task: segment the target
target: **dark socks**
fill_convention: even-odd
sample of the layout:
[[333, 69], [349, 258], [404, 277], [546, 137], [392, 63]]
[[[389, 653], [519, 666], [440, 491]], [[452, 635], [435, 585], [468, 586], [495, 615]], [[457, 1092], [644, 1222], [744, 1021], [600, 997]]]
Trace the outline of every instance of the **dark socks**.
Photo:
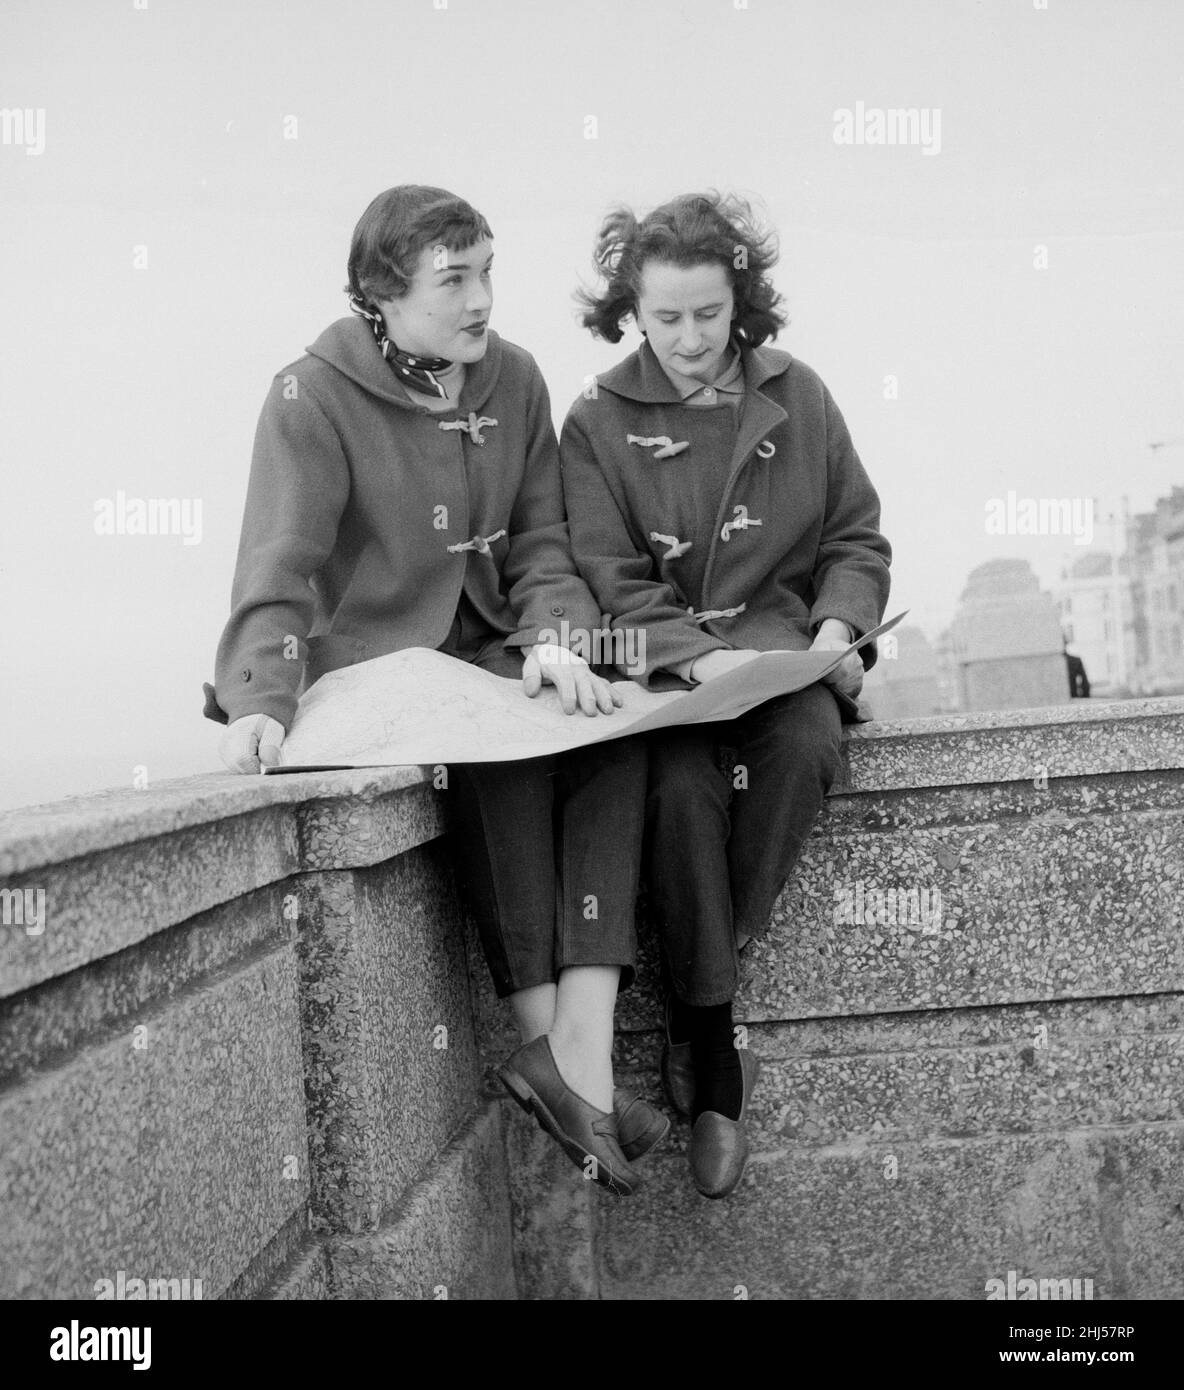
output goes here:
[[684, 1003], [671, 992], [668, 997], [669, 1006], [668, 1015], [668, 1031], [670, 1043], [683, 1044], [690, 1041], [694, 1028], [694, 1015], [699, 1011]]
[[690, 1043], [695, 1076], [696, 1095], [693, 1118], [706, 1111], [713, 1111], [733, 1120], [739, 1120], [743, 1094], [743, 1082], [740, 1061], [734, 1043], [731, 1002], [705, 1007], [688, 1006], [675, 996], [671, 1001], [670, 1020], [670, 1038], [673, 1043]]

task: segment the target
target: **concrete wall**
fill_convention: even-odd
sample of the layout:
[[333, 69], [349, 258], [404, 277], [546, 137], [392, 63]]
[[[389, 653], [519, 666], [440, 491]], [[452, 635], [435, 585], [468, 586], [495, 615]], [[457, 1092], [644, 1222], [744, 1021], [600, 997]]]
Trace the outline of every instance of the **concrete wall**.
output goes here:
[[[606, 1200], [559, 1169], [546, 1201], [536, 1199], [547, 1145], [513, 1114], [510, 1133], [533, 1161], [519, 1211], [517, 1258], [523, 1296], [624, 1298], [983, 1299], [990, 1278], [1092, 1278], [1096, 1299], [1184, 1296], [1184, 1094], [1180, 1086], [1184, 1007], [1184, 701], [1163, 700], [936, 718], [850, 730], [845, 781], [826, 805], [767, 940], [754, 949], [735, 1011], [764, 1067], [749, 1123], [754, 1154], [740, 1189], [723, 1203], [701, 1199], [684, 1162], [689, 1126], [676, 1120], [671, 1142], [647, 1161], [648, 1185], [629, 1202]], [[643, 970], [618, 1012], [621, 1079], [661, 1100], [653, 936], [643, 932]], [[881, 921], [872, 890], [940, 890], [941, 916], [911, 924], [886, 896]], [[846, 893], [872, 920], [840, 921]], [[508, 1041], [483, 1026], [491, 1062]]]
[[[737, 1010], [765, 1067], [752, 1114], [753, 1159], [740, 1190], [724, 1203], [699, 1199], [686, 1173], [684, 1124], [648, 1163], [649, 1185], [624, 1202], [591, 1186], [492, 1084], [490, 1068], [512, 1045], [506, 1006], [495, 1003], [472, 929], [457, 910], [440, 799], [415, 768], [244, 780], [216, 774], [135, 792], [108, 793], [0, 816], [0, 887], [44, 893], [44, 929], [17, 921], [8, 897], [0, 951], [0, 1297], [93, 1297], [99, 1279], [201, 1279], [204, 1298], [981, 1298], [990, 1277], [1092, 1277], [1097, 1298], [1184, 1296], [1184, 1117], [1178, 1081], [1184, 1005], [1183, 699], [865, 725], [849, 732], [844, 782], [829, 801], [767, 939], [749, 962]], [[621, 1074], [659, 1100], [652, 933], [644, 930], [640, 979], [618, 1009]], [[926, 890], [927, 919], [907, 921], [906, 900], [876, 899], [885, 890]]]
[[0, 1134], [0, 1297], [92, 1297], [102, 1279], [201, 1279], [203, 1298], [515, 1297], [501, 1107], [480, 1094], [466, 952], [437, 799], [416, 768], [385, 771], [244, 780], [216, 775], [11, 813], [0, 823], [0, 883], [46, 896], [44, 930], [10, 923], [0, 935]]

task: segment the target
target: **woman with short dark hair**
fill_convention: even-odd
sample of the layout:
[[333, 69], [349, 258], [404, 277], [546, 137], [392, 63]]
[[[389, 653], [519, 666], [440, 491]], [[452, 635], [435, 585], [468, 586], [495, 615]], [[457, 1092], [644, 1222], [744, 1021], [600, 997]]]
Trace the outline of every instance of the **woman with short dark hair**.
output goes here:
[[[430, 647], [504, 677], [520, 679], [527, 697], [552, 682], [567, 714], [610, 715], [621, 697], [554, 633], [597, 630], [601, 615], [572, 560], [547, 390], [532, 356], [490, 330], [492, 234], [484, 216], [447, 190], [410, 184], [387, 190], [370, 204], [355, 229], [348, 262], [350, 309], [274, 379], [257, 431], [230, 616], [218, 650], [216, 688], [207, 687], [207, 715], [227, 724], [222, 758], [240, 773], [274, 762], [302, 689], [328, 671], [410, 647]], [[511, 999], [524, 1044], [500, 1070], [507, 1088], [588, 1175], [616, 1194], [628, 1195], [641, 1179], [632, 1162], [663, 1137], [669, 1121], [639, 1100], [613, 1088], [611, 1054], [615, 998], [633, 976], [635, 900], [644, 790], [644, 748], [635, 740], [621, 739], [556, 757], [453, 768], [450, 793], [461, 846], [459, 866], [498, 995]]]

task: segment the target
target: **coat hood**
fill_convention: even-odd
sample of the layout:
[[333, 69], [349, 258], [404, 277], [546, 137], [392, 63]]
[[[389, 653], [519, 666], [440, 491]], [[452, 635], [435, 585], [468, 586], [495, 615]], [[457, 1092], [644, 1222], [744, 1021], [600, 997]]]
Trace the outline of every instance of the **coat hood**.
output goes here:
[[[385, 402], [415, 411], [421, 409], [403, 391], [391, 369], [381, 355], [369, 323], [355, 315], [349, 315], [333, 322], [306, 350], [309, 355], [328, 364], [371, 394]], [[501, 370], [503, 354], [502, 339], [490, 329], [486, 353], [479, 362], [467, 364], [458, 409], [479, 410], [495, 388]]]

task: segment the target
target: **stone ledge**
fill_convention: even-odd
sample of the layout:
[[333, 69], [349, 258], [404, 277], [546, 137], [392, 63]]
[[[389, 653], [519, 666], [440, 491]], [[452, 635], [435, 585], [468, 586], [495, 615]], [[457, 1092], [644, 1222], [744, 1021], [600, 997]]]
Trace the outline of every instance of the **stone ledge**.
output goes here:
[[[768, 937], [747, 947], [737, 1005], [738, 1020], [757, 1021], [1021, 1003], [1045, 999], [1135, 995], [1184, 990], [1184, 777], [1175, 770], [1055, 781], [1042, 793], [1020, 783], [864, 794], [830, 799], [812, 832], [790, 882], [775, 906]], [[853, 894], [858, 886], [941, 891], [942, 920], [919, 925], [905, 919], [844, 924], [835, 889]], [[655, 933], [642, 919], [637, 984], [619, 998], [617, 1031], [654, 1028], [659, 1020]], [[477, 984], [487, 1060], [505, 1051], [509, 1035], [497, 1033], [500, 1016]]]
[[1042, 768], [1048, 778], [1184, 767], [1184, 696], [1109, 702], [1080, 701], [1038, 708], [935, 716], [905, 721], [881, 721], [847, 727], [844, 771], [831, 794], [952, 785], [1034, 780]]
[[5, 886], [44, 894], [44, 928], [34, 936], [18, 927], [0, 931], [0, 997], [9, 996], [118, 952], [206, 911], [293, 875], [298, 869], [294, 819], [280, 808], [267, 808], [252, 814], [190, 827], [78, 858], [9, 879]]
[[12, 997], [0, 1011], [0, 1091], [40, 1070], [65, 1064], [74, 1053], [124, 1034], [177, 1003], [187, 992], [214, 985], [228, 973], [249, 967], [257, 956], [296, 945], [296, 925], [285, 916], [283, 906], [287, 885], [276, 884], [224, 904], [132, 946], [91, 963], [88, 968], [68, 972]]
[[[807, 1151], [853, 1144], [888, 1144], [935, 1139], [980, 1139], [1148, 1123], [1184, 1123], [1184, 1098], [1175, 1082], [1184, 1059], [1184, 994], [1142, 997], [756, 1024], [748, 1026], [748, 1041], [762, 1068], [751, 1102], [749, 1133], [754, 1152]], [[619, 1035], [616, 1050], [619, 1083], [640, 1091], [666, 1110], [658, 1071], [661, 1034]], [[689, 1126], [679, 1123], [662, 1152], [683, 1152], [689, 1140]]]
[[[1183, 767], [1184, 763], [1184, 696], [1117, 702], [1079, 702], [1035, 709], [955, 715], [847, 726], [845, 742], [847, 770], [834, 793], [1031, 779], [1042, 765], [1050, 777]], [[0, 813], [0, 875], [5, 878], [125, 845], [275, 807], [306, 807], [301, 837], [312, 857], [305, 869], [353, 867], [378, 860], [340, 851], [359, 829], [357, 814], [349, 808], [377, 806], [389, 818], [392, 794], [419, 786], [430, 792], [430, 770], [420, 765], [245, 778], [222, 772], [171, 780], [142, 790], [116, 789]], [[369, 831], [378, 858], [398, 853]], [[439, 823], [424, 825], [418, 843], [443, 829]], [[344, 829], [333, 824], [341, 813], [349, 820]]]
[[98, 852], [273, 807], [315, 803], [370, 802], [403, 789], [430, 782], [426, 769], [414, 766], [248, 777], [225, 772], [168, 780], [141, 790], [115, 789], [0, 813], [0, 876], [7, 877]]
[[[118, 791], [33, 809], [34, 829], [18, 828], [0, 848], [0, 859], [11, 867], [0, 883], [7, 890], [39, 894], [45, 914], [37, 933], [6, 927], [0, 934], [0, 998], [24, 990], [124, 949], [210, 909], [313, 869], [372, 866], [437, 838], [445, 831], [444, 805], [419, 768], [395, 768], [371, 773], [299, 774], [274, 778], [236, 779], [230, 777], [185, 779], [153, 794]], [[0, 839], [26, 814], [17, 811], [0, 819]], [[63, 856], [54, 862], [44, 858], [55, 851]]]
[[[432, 792], [428, 768], [407, 766], [245, 778], [222, 772], [174, 780], [142, 790], [113, 790], [0, 813], [0, 877], [9, 878], [98, 853], [275, 808], [295, 808], [302, 869], [357, 867], [381, 860], [443, 832], [442, 798]], [[847, 766], [834, 794], [985, 782], [1030, 781], [1042, 767], [1050, 778], [1184, 767], [1184, 696], [1109, 703], [1082, 702], [1038, 709], [951, 716], [847, 726], [845, 742]], [[413, 787], [424, 791], [421, 799], [397, 796]]]
[[[306, 870], [353, 869], [371, 867], [436, 839], [447, 830], [445, 799], [425, 781], [403, 784], [390, 792], [382, 791], [353, 795], [318, 796], [297, 808], [301, 867]], [[419, 769], [395, 769], [412, 773]]]

